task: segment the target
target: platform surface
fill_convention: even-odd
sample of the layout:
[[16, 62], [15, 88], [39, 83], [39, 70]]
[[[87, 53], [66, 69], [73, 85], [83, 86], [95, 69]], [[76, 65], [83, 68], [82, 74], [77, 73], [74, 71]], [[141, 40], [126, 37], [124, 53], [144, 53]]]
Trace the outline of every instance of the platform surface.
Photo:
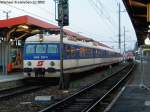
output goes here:
[[150, 62], [142, 62], [144, 63], [139, 62], [136, 69], [133, 74], [133, 78], [131, 79], [129, 83], [125, 88], [117, 100], [109, 111], [106, 112], [150, 112]]
[[21, 71], [20, 73], [16, 72], [18, 73], [13, 73], [6, 75], [4, 75], [0, 74], [0, 84], [2, 82], [6, 82], [11, 81], [18, 80], [26, 78], [26, 75], [25, 77]]

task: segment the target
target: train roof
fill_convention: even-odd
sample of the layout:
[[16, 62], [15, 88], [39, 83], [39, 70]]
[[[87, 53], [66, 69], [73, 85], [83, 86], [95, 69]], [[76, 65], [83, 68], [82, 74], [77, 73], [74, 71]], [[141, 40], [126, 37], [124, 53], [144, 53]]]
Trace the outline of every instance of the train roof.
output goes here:
[[[116, 52], [115, 50], [103, 44], [96, 41], [89, 41], [79, 40], [79, 39], [72, 36], [64, 35], [64, 43], [69, 44], [83, 46], [93, 48], [102, 49], [111, 51]], [[58, 33], [57, 35], [55, 34], [49, 35], [51, 34], [42, 34], [43, 35], [43, 39], [42, 42], [55, 42], [53, 43], [58, 42], [60, 42], [60, 36]], [[27, 38], [26, 41], [26, 43], [34, 43], [39, 42], [40, 36], [41, 34], [38, 34]]]

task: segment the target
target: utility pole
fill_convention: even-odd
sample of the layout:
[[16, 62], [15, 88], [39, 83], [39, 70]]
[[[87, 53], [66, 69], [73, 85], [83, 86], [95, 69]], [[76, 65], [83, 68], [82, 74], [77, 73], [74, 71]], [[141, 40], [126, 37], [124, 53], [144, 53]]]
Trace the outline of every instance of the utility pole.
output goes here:
[[2, 12], [6, 14], [6, 19], [10, 18], [9, 17], [9, 13], [11, 13], [11, 11], [4, 11]]
[[126, 51], [126, 49], [125, 46], [126, 48], [125, 43], [126, 31], [126, 30], [124, 25], [124, 54]]
[[[64, 47], [63, 38], [64, 34], [63, 36], [63, 18], [61, 23], [59, 23], [60, 25], [60, 76], [59, 87], [60, 89], [64, 89], [65, 88], [65, 84], [63, 83], [65, 83], [64, 74], [64, 68], [63, 64], [64, 60], [63, 47]], [[62, 12], [63, 14], [63, 11]]]
[[125, 61], [125, 51], [126, 53], [125, 44], [125, 38], [126, 34], [125, 25], [124, 27], [124, 50], [123, 54], [124, 58], [124, 63]]
[[[57, 22], [58, 20], [58, 24], [60, 27], [60, 76], [59, 87], [60, 89], [64, 89], [67, 87], [65, 87], [66, 85], [64, 71], [63, 60], [64, 62], [64, 54], [63, 50], [64, 48], [63, 37], [64, 33], [63, 30], [63, 26], [68, 26], [69, 24], [69, 11], [68, 0], [54, 0], [55, 2], [55, 18]], [[58, 8], [58, 19], [56, 16], [56, 5]]]
[[118, 20], [119, 18], [119, 22], [118, 26], [119, 24], [118, 28], [119, 32], [118, 30], [118, 44], [119, 44], [118, 48], [120, 49], [120, 54], [121, 52], [121, 10], [120, 3], [117, 5], [119, 5], [118, 18], [119, 16]]
[[0, 54], [0, 73], [4, 74], [3, 73], [3, 54], [2, 56], [3, 50], [2, 41], [3, 41], [1, 37], [0, 40], [0, 49], [1, 53]]

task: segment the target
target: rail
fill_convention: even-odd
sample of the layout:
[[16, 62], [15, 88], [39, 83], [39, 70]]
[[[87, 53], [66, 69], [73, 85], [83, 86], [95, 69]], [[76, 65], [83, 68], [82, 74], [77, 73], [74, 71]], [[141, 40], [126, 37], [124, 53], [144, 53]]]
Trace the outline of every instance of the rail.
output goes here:
[[23, 85], [19, 87], [12, 88], [4, 90], [1, 90], [0, 93], [0, 100], [11, 98], [22, 94], [31, 93], [32, 91], [36, 91], [37, 90], [46, 88], [50, 86], [56, 85], [58, 81], [56, 80], [52, 81], [49, 81], [49, 83], [45, 82], [44, 84], [44, 82], [42, 83], [38, 82], [41, 83], [37, 85], [36, 86], [34, 82], [30, 82], [30, 83], [27, 82]]
[[75, 112], [73, 111], [82, 112], [89, 112], [102, 100], [113, 90], [127, 77], [132, 70], [132, 69], [134, 65], [130, 65], [123, 68], [117, 72], [106, 78], [101, 81], [99, 81], [95, 83], [88, 87], [87, 87], [71, 96], [66, 98], [61, 101], [60, 101], [57, 103], [53, 104], [50, 106], [38, 112]]

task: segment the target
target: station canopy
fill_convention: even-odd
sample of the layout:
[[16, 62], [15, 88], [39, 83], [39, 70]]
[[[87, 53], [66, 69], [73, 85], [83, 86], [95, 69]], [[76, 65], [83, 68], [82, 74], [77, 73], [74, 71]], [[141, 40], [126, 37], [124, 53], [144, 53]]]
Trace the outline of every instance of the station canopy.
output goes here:
[[[19, 40], [24, 40], [28, 37], [39, 33], [44, 30], [49, 31], [51, 33], [56, 33], [56, 34], [60, 32], [60, 30], [58, 26], [48, 23], [33, 17], [29, 16], [25, 15], [27, 16], [22, 16], [8, 19], [4, 20], [0, 20], [0, 38], [4, 37], [5, 38], [8, 40], [12, 39]], [[90, 41], [92, 41], [93, 40], [85, 36], [83, 36], [77, 33], [75, 33], [69, 30], [64, 29], [64, 34], [65, 34], [71, 37], [75, 38], [79, 40]]]
[[131, 19], [132, 23], [136, 33], [137, 38], [138, 46], [143, 45], [144, 45], [144, 41], [147, 37], [149, 33], [150, 17], [150, 0], [123, 0], [123, 2]]

